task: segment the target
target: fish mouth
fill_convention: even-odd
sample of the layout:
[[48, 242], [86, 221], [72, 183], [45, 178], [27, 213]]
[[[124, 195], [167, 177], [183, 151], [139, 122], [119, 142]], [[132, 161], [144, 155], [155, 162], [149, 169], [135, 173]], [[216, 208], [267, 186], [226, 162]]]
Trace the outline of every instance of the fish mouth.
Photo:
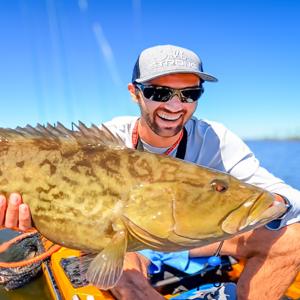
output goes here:
[[[222, 230], [226, 233], [230, 234], [234, 234], [252, 229], [263, 225], [278, 217], [284, 213], [286, 209], [284, 204], [276, 200], [269, 192], [263, 191], [255, 198], [250, 199], [245, 202], [240, 206], [229, 214], [222, 223]], [[259, 207], [258, 201], [265, 202], [265, 209]], [[256, 209], [261, 211], [256, 216], [255, 213]]]
[[262, 199], [265, 194], [265, 192], [261, 192], [256, 198], [252, 197], [247, 200], [244, 202], [237, 208], [228, 214], [226, 218], [225, 217], [222, 223], [221, 227], [224, 232], [230, 234], [235, 234], [240, 232], [251, 224], [253, 223], [253, 224], [252, 228], [258, 222], [259, 216], [254, 219], [251, 216], [251, 212], [253, 212], [253, 209], [258, 202]]
[[254, 220], [249, 223], [249, 226], [252, 226], [260, 224], [265, 224], [271, 221], [272, 220], [277, 218], [284, 214], [286, 211], [286, 207], [282, 202], [275, 200], [272, 205], [262, 212], [262, 214], [260, 215]]

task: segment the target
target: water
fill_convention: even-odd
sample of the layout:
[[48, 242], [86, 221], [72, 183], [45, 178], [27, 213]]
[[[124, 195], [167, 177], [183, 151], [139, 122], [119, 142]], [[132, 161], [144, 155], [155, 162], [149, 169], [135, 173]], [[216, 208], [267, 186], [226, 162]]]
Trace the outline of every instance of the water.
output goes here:
[[255, 153], [256, 157], [260, 160], [262, 166], [264, 167], [276, 176], [284, 180], [288, 184], [295, 188], [300, 190], [300, 141], [248, 141], [247, 143], [251, 150]]
[[[276, 176], [282, 178], [287, 183], [295, 188], [300, 189], [300, 141], [247, 141], [248, 145], [260, 161], [262, 166], [266, 168]], [[23, 288], [10, 292], [6, 292], [4, 289], [0, 288], [0, 300], [29, 300], [31, 299], [50, 300], [50, 296], [43, 278], [41, 276], [34, 281]], [[0, 243], [1, 241], [1, 234], [0, 236]]]
[[46, 282], [43, 277], [44, 276], [39, 276], [38, 278], [21, 288], [11, 291], [8, 292], [1, 287], [0, 288], [0, 299], [3, 300], [52, 300], [52, 299], [49, 292], [47, 288]]

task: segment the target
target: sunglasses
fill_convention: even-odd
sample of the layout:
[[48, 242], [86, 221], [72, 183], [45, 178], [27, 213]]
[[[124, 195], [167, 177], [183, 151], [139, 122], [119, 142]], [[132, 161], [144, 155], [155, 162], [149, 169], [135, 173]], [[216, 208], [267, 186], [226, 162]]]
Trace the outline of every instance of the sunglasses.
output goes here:
[[173, 98], [176, 94], [178, 96], [182, 103], [192, 103], [198, 100], [203, 93], [204, 89], [202, 85], [195, 87], [180, 89], [176, 89], [168, 87], [151, 85], [144, 85], [139, 83], [135, 83], [135, 85], [143, 94], [143, 95], [146, 99], [158, 102], [166, 102]]

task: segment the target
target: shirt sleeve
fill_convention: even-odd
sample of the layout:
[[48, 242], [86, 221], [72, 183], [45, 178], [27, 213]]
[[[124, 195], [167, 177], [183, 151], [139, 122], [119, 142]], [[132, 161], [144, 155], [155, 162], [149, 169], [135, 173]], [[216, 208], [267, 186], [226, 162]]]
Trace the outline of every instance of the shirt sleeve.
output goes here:
[[300, 191], [297, 190], [288, 185], [280, 179], [276, 177], [264, 168], [260, 166], [260, 163], [248, 146], [238, 137], [231, 132], [227, 130], [221, 142], [221, 149], [223, 161], [226, 168], [229, 173], [239, 179], [267, 190], [269, 192], [278, 194], [284, 197], [290, 205], [288, 211], [280, 218], [271, 222], [266, 225], [267, 229], [275, 230], [279, 229], [286, 225], [293, 224], [291, 223], [299, 222], [300, 218]]

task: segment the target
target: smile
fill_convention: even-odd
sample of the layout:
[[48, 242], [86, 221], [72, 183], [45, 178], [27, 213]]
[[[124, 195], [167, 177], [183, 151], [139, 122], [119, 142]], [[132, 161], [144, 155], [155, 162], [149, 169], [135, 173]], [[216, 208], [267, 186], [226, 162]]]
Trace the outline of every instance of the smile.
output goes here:
[[162, 119], [170, 121], [175, 121], [179, 119], [182, 115], [182, 114], [175, 115], [171, 115], [163, 113], [160, 113], [162, 112], [156, 114]]

